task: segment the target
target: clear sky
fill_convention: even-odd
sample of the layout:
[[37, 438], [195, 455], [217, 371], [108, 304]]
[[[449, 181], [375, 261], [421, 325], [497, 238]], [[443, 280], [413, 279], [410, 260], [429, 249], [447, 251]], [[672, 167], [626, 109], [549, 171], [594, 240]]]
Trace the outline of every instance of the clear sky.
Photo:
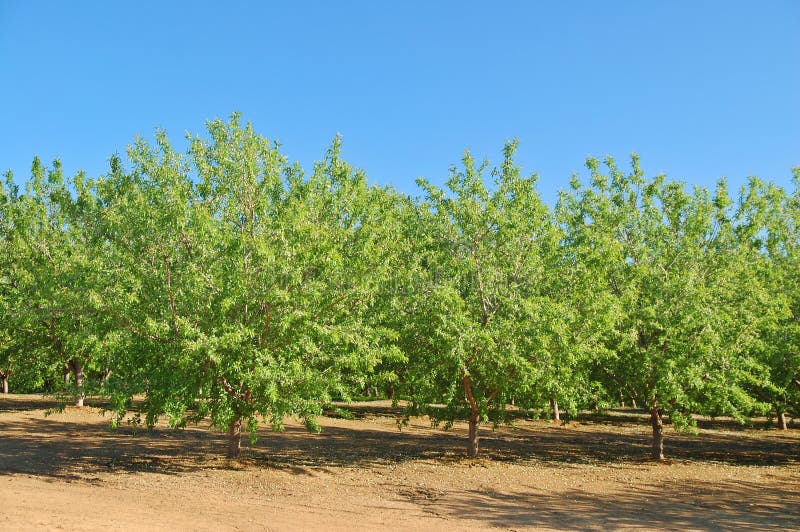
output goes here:
[[205, 120], [240, 110], [261, 134], [282, 141], [286, 155], [307, 167], [321, 157], [335, 132], [343, 134], [346, 159], [367, 171], [372, 181], [416, 193], [414, 181], [420, 175], [440, 184], [466, 147], [478, 158], [497, 160], [504, 140], [517, 136], [521, 142], [518, 159], [527, 171], [539, 171], [543, 196], [551, 201], [588, 156], [612, 155], [621, 162], [637, 150], [648, 173], [664, 172], [674, 178], [709, 186], [725, 174], [736, 186], [753, 174], [788, 185], [791, 166], [800, 165], [800, 1], [555, 2], [380, 1], [256, 2], [36, 2], [0, 0], [0, 167], [27, 177], [35, 153], [47, 161], [60, 157], [68, 174], [84, 168], [91, 176], [105, 171], [110, 154], [123, 151], [137, 134], [151, 137], [155, 127], [164, 127], [179, 146], [186, 131], [201, 132]]

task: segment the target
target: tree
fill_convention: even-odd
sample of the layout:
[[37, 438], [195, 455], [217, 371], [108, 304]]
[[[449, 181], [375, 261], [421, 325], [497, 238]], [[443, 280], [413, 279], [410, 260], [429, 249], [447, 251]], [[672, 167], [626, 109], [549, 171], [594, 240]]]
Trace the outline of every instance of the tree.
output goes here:
[[762, 313], [763, 318], [758, 341], [754, 346], [754, 354], [761, 364], [761, 371], [754, 372], [749, 389], [757, 399], [764, 402], [776, 417], [778, 427], [785, 430], [787, 426], [786, 414], [800, 415], [800, 187], [800, 169], [795, 169], [795, 191], [790, 195], [783, 189], [756, 179], [752, 179], [745, 205], [747, 224], [742, 227], [742, 241], [758, 252], [758, 275], [767, 288], [770, 297]]
[[[82, 406], [87, 389], [87, 373], [102, 348], [101, 332], [96, 327], [99, 321], [86, 300], [96, 273], [93, 266], [87, 259], [86, 238], [78, 214], [79, 205], [68, 182], [63, 175], [60, 162], [55, 160], [52, 169], [46, 169], [36, 157], [32, 166], [32, 174], [23, 194], [14, 195], [13, 208], [10, 212], [13, 227], [8, 234], [13, 234], [13, 287], [17, 298], [16, 323], [12, 338], [19, 361], [25, 361], [18, 368], [45, 372], [48, 368], [61, 367], [67, 377], [72, 374], [75, 384], [66, 388], [74, 398], [76, 406]], [[80, 174], [73, 182], [83, 180]]]
[[106, 267], [113, 282], [102, 296], [109, 313], [131, 336], [132, 348], [126, 364], [126, 377], [108, 385], [115, 407], [121, 415], [135, 392], [147, 393], [143, 409], [148, 427], [164, 414], [175, 427], [210, 417], [211, 424], [229, 432], [229, 457], [239, 456], [242, 433], [248, 430], [253, 440], [261, 419], [279, 431], [286, 415], [299, 416], [312, 431], [317, 428], [315, 417], [334, 396], [348, 398], [350, 391], [345, 384], [354, 375], [368, 373], [380, 359], [380, 336], [362, 317], [373, 302], [376, 284], [384, 269], [381, 219], [388, 206], [385, 196], [366, 184], [365, 175], [342, 161], [339, 138], [308, 178], [279, 152], [278, 145], [256, 134], [249, 124], [242, 126], [237, 114], [228, 122], [217, 120], [208, 123], [209, 138], [191, 138], [188, 155], [177, 154], [162, 131], [154, 147], [140, 139], [127, 153], [133, 168], [126, 173], [119, 160], [112, 161], [112, 172], [95, 184], [107, 241]]
[[748, 247], [739, 245], [736, 233], [737, 217], [722, 181], [714, 196], [699, 188], [688, 194], [681, 183], [669, 182], [662, 176], [645, 179], [637, 156], [633, 156], [631, 174], [620, 172], [611, 158], [606, 160], [608, 175], [602, 174], [598, 160], [587, 161], [592, 183], [585, 187], [575, 180], [572, 192], [572, 238], [581, 244], [580, 254], [592, 258], [597, 274], [604, 280], [616, 300], [617, 313], [607, 359], [603, 360], [601, 369], [611, 396], [630, 395], [650, 412], [653, 433], [652, 458], [663, 459], [663, 419], [666, 414], [679, 428], [693, 424], [691, 413], [727, 413], [741, 418], [755, 406], [743, 387], [754, 362], [746, 353], [756, 335], [760, 303], [766, 296], [751, 267], [755, 254]]
[[9, 171], [5, 177], [5, 182], [0, 182], [0, 338], [0, 381], [2, 381], [2, 393], [8, 393], [10, 376], [19, 362], [20, 341], [20, 298], [16, 256], [17, 252], [17, 242], [15, 231], [14, 215], [18, 197], [18, 187], [14, 184], [12, 175]]
[[409, 295], [416, 285], [417, 273], [415, 269], [417, 205], [412, 198], [388, 188], [384, 189], [375, 188], [372, 193], [377, 197], [371, 201], [383, 204], [379, 229], [381, 234], [380, 251], [384, 261], [380, 277], [376, 280], [374, 296], [363, 317], [367, 326], [376, 336], [376, 347], [381, 354], [379, 363], [369, 373], [357, 372], [350, 376], [346, 386], [357, 393], [361, 391], [368, 396], [385, 397], [397, 402], [397, 389], [407, 377], [406, 367], [408, 360], [400, 341], [400, 332], [405, 324], [408, 313], [407, 303]]
[[427, 197], [419, 208], [413, 240], [417, 241], [416, 264], [412, 265], [418, 281], [407, 303], [407, 319], [400, 338], [410, 362], [404, 390], [411, 400], [411, 412], [425, 412], [438, 420], [469, 419], [467, 454], [471, 457], [478, 455], [480, 422], [501, 422], [507, 418], [506, 405], [513, 400], [523, 408], [540, 403], [543, 390], [547, 400], [552, 398], [559, 372], [549, 371], [559, 353], [548, 344], [560, 321], [560, 304], [551, 291], [549, 259], [558, 252], [559, 232], [535, 189], [536, 176], [523, 177], [513, 161], [516, 142], [505, 145], [503, 164], [492, 172], [495, 179], [492, 190], [482, 180], [489, 164], [477, 165], [467, 151], [462, 172], [452, 167], [446, 191], [420, 180]]

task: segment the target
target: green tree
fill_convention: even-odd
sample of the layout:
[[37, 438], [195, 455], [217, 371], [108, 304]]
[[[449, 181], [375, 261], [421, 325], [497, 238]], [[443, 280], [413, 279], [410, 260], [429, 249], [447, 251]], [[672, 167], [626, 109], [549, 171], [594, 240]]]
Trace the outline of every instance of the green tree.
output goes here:
[[747, 223], [742, 228], [741, 235], [744, 242], [759, 252], [757, 264], [759, 277], [766, 286], [770, 296], [762, 314], [763, 318], [758, 342], [754, 347], [755, 355], [762, 364], [762, 371], [753, 373], [750, 389], [756, 398], [764, 402], [776, 416], [778, 427], [785, 430], [787, 426], [786, 414], [800, 415], [800, 186], [800, 169], [794, 169], [795, 189], [791, 195], [779, 187], [753, 179], [744, 205]]
[[736, 230], [738, 217], [722, 181], [713, 196], [699, 187], [689, 194], [680, 183], [666, 181], [663, 176], [646, 179], [634, 155], [632, 172], [624, 175], [610, 158], [605, 161], [609, 173], [604, 175], [597, 160], [588, 160], [591, 182], [587, 187], [573, 181], [571, 231], [573, 240], [580, 243], [582, 256], [591, 257], [594, 269], [617, 300], [615, 322], [609, 341], [609, 356], [602, 360], [600, 370], [611, 396], [631, 396], [650, 412], [653, 434], [652, 457], [663, 460], [663, 417], [667, 414], [679, 428], [692, 424], [691, 413], [727, 413], [741, 418], [756, 406], [743, 388], [755, 364], [746, 354], [757, 334], [759, 309], [766, 294], [754, 275], [752, 265], [756, 254], [749, 247], [739, 245]]
[[406, 306], [409, 294], [415, 285], [417, 272], [414, 268], [416, 248], [416, 226], [417, 206], [413, 199], [390, 188], [376, 189], [372, 192], [376, 197], [372, 201], [384, 205], [378, 227], [370, 230], [379, 230], [381, 235], [380, 252], [383, 262], [380, 278], [376, 280], [374, 296], [364, 315], [366, 326], [375, 333], [379, 342], [380, 362], [368, 374], [360, 373], [353, 374], [348, 384], [356, 394], [361, 391], [367, 396], [384, 397], [395, 400], [397, 388], [406, 377], [407, 356], [403, 351], [400, 339], [400, 332], [406, 322], [408, 311]]
[[383, 271], [385, 240], [379, 232], [385, 209], [391, 209], [385, 195], [366, 184], [365, 176], [341, 160], [339, 138], [308, 177], [280, 153], [277, 145], [259, 136], [235, 114], [230, 122], [215, 120], [208, 123], [209, 138], [191, 138], [188, 155], [175, 153], [164, 133], [158, 133], [156, 147], [140, 140], [127, 153], [133, 167], [127, 173], [116, 159], [108, 176], [95, 183], [108, 245], [106, 268], [115, 281], [102, 295], [109, 312], [130, 335], [132, 344], [124, 378], [108, 386], [115, 406], [122, 414], [133, 393], [145, 392], [145, 421], [149, 427], [163, 414], [174, 427], [209, 418], [212, 424], [229, 432], [229, 456], [238, 457], [243, 430], [254, 438], [261, 419], [279, 431], [287, 414], [303, 418], [310, 429], [317, 429], [315, 418], [332, 397], [349, 398], [352, 377], [370, 372], [380, 358], [381, 335], [364, 319]]
[[3, 393], [9, 393], [9, 379], [21, 361], [20, 353], [22, 349], [22, 335], [20, 330], [25, 326], [20, 319], [21, 298], [19, 274], [17, 261], [18, 243], [15, 232], [16, 226], [14, 219], [18, 196], [18, 188], [14, 183], [12, 174], [8, 172], [5, 177], [5, 181], [0, 183], [0, 379]]
[[411, 399], [411, 412], [426, 412], [436, 419], [449, 422], [466, 417], [469, 423], [468, 456], [476, 457], [479, 445], [479, 423], [489, 421], [499, 423], [507, 418], [506, 404], [513, 401], [523, 409], [550, 400], [557, 391], [562, 370], [551, 369], [569, 361], [551, 342], [561, 323], [560, 302], [552, 290], [551, 258], [559, 253], [559, 231], [535, 189], [536, 176], [523, 177], [513, 160], [516, 142], [505, 145], [503, 164], [492, 172], [495, 181], [490, 189], [483, 183], [488, 164], [477, 165], [467, 151], [462, 172], [452, 167], [446, 191], [420, 180], [427, 199], [420, 205], [411, 238], [416, 242], [415, 272], [416, 284], [407, 303], [405, 324], [400, 341], [409, 360], [404, 392]]
[[[13, 284], [17, 299], [16, 324], [13, 336], [16, 354], [30, 374], [34, 369], [48, 376], [56, 368], [61, 368], [66, 382], [71, 375], [75, 384], [55, 388], [67, 391], [74, 397], [76, 406], [82, 406], [87, 389], [87, 375], [102, 350], [102, 335], [96, 326], [98, 322], [86, 297], [96, 274], [88, 260], [86, 235], [78, 214], [79, 206], [69, 182], [64, 178], [59, 160], [48, 170], [36, 157], [32, 166], [32, 174], [23, 194], [16, 195], [12, 212], [13, 256]], [[74, 182], [83, 180], [80, 174]]]

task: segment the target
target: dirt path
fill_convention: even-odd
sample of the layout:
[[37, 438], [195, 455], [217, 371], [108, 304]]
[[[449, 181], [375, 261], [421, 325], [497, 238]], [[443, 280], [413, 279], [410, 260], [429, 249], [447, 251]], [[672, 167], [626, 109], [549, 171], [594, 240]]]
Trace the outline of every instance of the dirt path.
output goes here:
[[70, 410], [46, 417], [38, 398], [0, 398], [0, 524], [11, 530], [393, 530], [664, 529], [800, 529], [800, 432], [703, 430], [699, 436], [668, 433], [667, 452], [676, 457], [665, 465], [646, 461], [648, 426], [624, 422], [554, 424], [521, 422], [518, 427], [484, 431], [483, 458], [474, 462], [461, 458], [465, 427], [448, 432], [433, 430], [421, 419], [399, 433], [392, 417], [371, 414], [360, 420], [322, 418], [323, 434], [310, 436], [299, 424], [288, 422], [286, 433], [264, 433], [242, 463], [231, 463], [220, 456], [225, 444], [222, 435], [203, 429], [110, 432], [94, 410]]

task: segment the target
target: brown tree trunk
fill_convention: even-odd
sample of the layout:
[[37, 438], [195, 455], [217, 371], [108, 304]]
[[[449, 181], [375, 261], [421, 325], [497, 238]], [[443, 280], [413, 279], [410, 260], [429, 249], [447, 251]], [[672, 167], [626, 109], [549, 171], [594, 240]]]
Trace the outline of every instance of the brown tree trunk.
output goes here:
[[4, 373], [0, 376], [2, 379], [2, 393], [4, 394], [8, 394], [9, 392], [9, 385], [8, 381], [9, 379], [8, 374]]
[[236, 459], [240, 456], [242, 435], [242, 422], [241, 418], [238, 414], [231, 422], [228, 431], [229, 438], [228, 451], [228, 458]]
[[477, 457], [479, 444], [478, 430], [479, 418], [480, 420], [478, 405], [473, 392], [469, 375], [462, 373], [462, 380], [467, 401], [470, 407], [469, 428], [469, 432], [467, 446], [467, 457], [472, 458]]
[[467, 454], [469, 458], [476, 458], [478, 453], [479, 447], [478, 424], [479, 426], [479, 415], [477, 411], [473, 411], [470, 416], [469, 421], [469, 432], [467, 448]]
[[70, 365], [66, 364], [63, 369], [63, 374], [64, 384], [65, 386], [69, 386], [71, 379], [71, 372]]
[[389, 400], [394, 400], [395, 396], [395, 387], [394, 383], [389, 383], [387, 389], [387, 396]]
[[650, 411], [653, 435], [652, 444], [652, 456], [654, 460], [664, 460], [663, 445], [663, 419], [657, 405], [652, 407]]
[[788, 429], [786, 416], [785, 412], [779, 412], [778, 414], [777, 421], [777, 425], [780, 430], [786, 430]]
[[76, 407], [83, 407], [84, 405], [85, 393], [83, 389], [84, 381], [84, 366], [76, 359], [72, 359], [68, 364], [69, 369], [75, 375], [75, 383], [77, 390], [75, 404]]
[[560, 421], [560, 413], [559, 406], [555, 398], [551, 398], [550, 400], [550, 404], [552, 411], [552, 417], [553, 421]]

